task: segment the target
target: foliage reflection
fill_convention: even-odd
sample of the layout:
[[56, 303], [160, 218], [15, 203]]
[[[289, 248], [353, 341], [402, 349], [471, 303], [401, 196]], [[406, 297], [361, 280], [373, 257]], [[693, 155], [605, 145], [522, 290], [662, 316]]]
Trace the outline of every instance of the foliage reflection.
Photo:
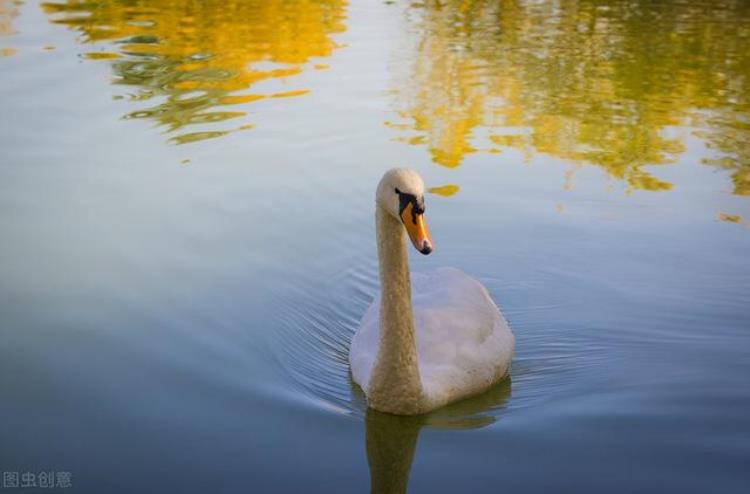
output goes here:
[[[0, 37], [10, 36], [16, 34], [16, 31], [13, 26], [14, 18], [18, 16], [19, 12], [19, 8], [22, 2], [19, 0], [0, 0]], [[16, 50], [13, 48], [0, 46], [0, 57], [11, 56], [15, 54]]]
[[508, 147], [522, 150], [527, 157], [538, 151], [568, 161], [597, 165], [633, 189], [668, 190], [673, 185], [644, 170], [644, 166], [673, 164], [686, 150], [686, 137], [693, 133], [711, 149], [703, 163], [729, 171], [735, 194], [750, 196], [750, 3], [743, 0], [705, 3], [673, 0], [654, 2], [634, 0], [613, 3], [590, 0], [543, 2], [520, 0], [441, 0], [414, 4], [408, 11], [409, 25], [418, 39], [413, 65], [396, 86], [399, 121], [386, 123], [403, 134], [397, 139], [428, 148], [434, 162], [447, 167], [458, 167], [467, 155], [478, 151], [497, 153]]
[[[330, 36], [345, 30], [344, 20], [346, 0], [312, 0], [188, 1], [68, 0], [62, 3], [44, 3], [43, 7], [55, 23], [66, 25], [81, 32], [80, 42], [91, 44], [109, 42], [114, 51], [91, 51], [85, 58], [111, 60], [116, 83], [133, 87], [135, 91], [127, 96], [135, 101], [153, 100], [159, 103], [129, 113], [126, 118], [151, 118], [172, 132], [182, 132], [171, 137], [173, 142], [183, 143], [224, 135], [228, 130], [217, 130], [213, 124], [245, 115], [245, 111], [226, 108], [272, 97], [295, 97], [309, 92], [302, 87], [271, 94], [245, 92], [260, 81], [285, 78], [309, 69], [325, 67], [314, 63], [315, 59], [329, 56], [338, 45]], [[192, 131], [184, 132], [188, 125]], [[247, 124], [238, 128], [250, 128]]]

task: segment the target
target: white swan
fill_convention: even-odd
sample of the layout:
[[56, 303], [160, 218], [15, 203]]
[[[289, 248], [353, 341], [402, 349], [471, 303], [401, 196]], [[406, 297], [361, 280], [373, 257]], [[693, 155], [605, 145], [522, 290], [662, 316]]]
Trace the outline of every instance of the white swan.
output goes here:
[[506, 321], [481, 283], [462, 272], [452, 268], [443, 268], [427, 274], [414, 274], [410, 281], [405, 235], [407, 231], [415, 248], [423, 254], [430, 254], [433, 245], [424, 220], [424, 183], [415, 171], [407, 169], [393, 169], [385, 173], [377, 189], [376, 200], [377, 241], [380, 270], [381, 294], [368, 309], [352, 342], [349, 357], [353, 380], [363, 388], [370, 407], [389, 413], [408, 415], [424, 413], [449, 403], [485, 390], [509, 374], [515, 339]]

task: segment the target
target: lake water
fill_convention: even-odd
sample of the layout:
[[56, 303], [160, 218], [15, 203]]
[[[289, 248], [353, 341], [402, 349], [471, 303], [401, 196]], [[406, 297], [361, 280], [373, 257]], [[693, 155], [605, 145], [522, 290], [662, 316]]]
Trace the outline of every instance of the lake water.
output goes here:
[[[560, 1], [502, 0], [401, 2], [284, 0], [227, 1], [59, 0], [45, 2], [0, 1], [0, 471], [24, 473], [69, 472], [73, 492], [368, 492], [457, 492], [615, 492], [746, 493], [750, 487], [750, 5], [745, 1]], [[374, 189], [383, 171], [398, 164], [417, 168], [433, 192], [425, 199], [436, 252], [410, 258], [413, 271], [452, 265], [482, 280], [502, 308], [517, 338], [512, 379], [475, 398], [422, 417], [402, 418], [367, 411], [361, 391], [350, 383], [347, 348], [360, 318], [378, 290], [374, 229]]]

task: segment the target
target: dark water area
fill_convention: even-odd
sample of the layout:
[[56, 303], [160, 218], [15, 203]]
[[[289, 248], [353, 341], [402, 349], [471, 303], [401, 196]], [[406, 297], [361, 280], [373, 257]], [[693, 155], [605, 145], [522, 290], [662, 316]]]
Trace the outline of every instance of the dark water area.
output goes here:
[[[20, 475], [31, 472], [40, 491], [41, 472], [70, 473], [70, 492], [400, 492], [613, 492], [746, 493], [750, 485], [750, 32], [748, 2], [467, 1], [419, 2], [312, 1], [180, 2], [102, 0], [38, 2], [0, 1], [0, 472], [0, 492], [29, 491]], [[483, 394], [421, 417], [397, 417], [370, 411], [348, 372], [348, 344], [378, 287], [374, 226], [374, 188], [385, 169], [405, 164], [418, 170], [432, 192], [425, 199], [436, 252], [410, 258], [414, 272], [452, 265], [481, 280], [503, 311], [517, 339], [511, 378]]]

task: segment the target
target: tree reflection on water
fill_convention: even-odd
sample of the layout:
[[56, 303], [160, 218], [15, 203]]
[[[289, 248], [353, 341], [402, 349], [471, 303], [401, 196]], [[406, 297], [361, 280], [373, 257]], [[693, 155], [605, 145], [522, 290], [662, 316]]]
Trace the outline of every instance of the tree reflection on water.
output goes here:
[[[86, 58], [110, 60], [117, 84], [133, 87], [134, 91], [126, 96], [134, 101], [158, 101], [157, 104], [130, 112], [124, 117], [153, 119], [173, 134], [170, 141], [184, 143], [224, 135], [232, 130], [218, 129], [212, 124], [244, 116], [246, 112], [233, 106], [274, 98], [301, 96], [309, 91], [303, 87], [269, 94], [248, 92], [257, 82], [289, 77], [310, 69], [325, 68], [317, 60], [331, 55], [338, 46], [331, 35], [344, 31], [346, 0], [321, 0], [182, 1], [68, 0], [63, 3], [49, 2], [42, 5], [54, 23], [66, 25], [81, 33], [80, 42], [87, 44], [108, 42], [113, 51], [90, 51]], [[238, 129], [250, 128], [251, 124], [243, 124]]]
[[704, 140], [713, 155], [702, 163], [729, 171], [735, 195], [750, 195], [750, 18], [750, 3], [739, 0], [706, 3], [671, 0], [662, 2], [580, 0], [567, 2], [535, 2], [519, 0], [447, 0], [422, 2], [408, 10], [408, 25], [417, 39], [412, 65], [394, 85], [400, 120], [386, 123], [400, 132], [399, 140], [428, 149], [434, 162], [447, 167], [458, 167], [468, 154], [478, 152], [500, 153], [505, 148], [521, 149], [527, 157], [539, 152], [569, 161], [600, 166], [610, 176], [625, 181], [632, 189], [669, 190], [672, 184], [649, 173], [644, 166], [674, 164], [686, 150], [685, 139], [690, 133]]

